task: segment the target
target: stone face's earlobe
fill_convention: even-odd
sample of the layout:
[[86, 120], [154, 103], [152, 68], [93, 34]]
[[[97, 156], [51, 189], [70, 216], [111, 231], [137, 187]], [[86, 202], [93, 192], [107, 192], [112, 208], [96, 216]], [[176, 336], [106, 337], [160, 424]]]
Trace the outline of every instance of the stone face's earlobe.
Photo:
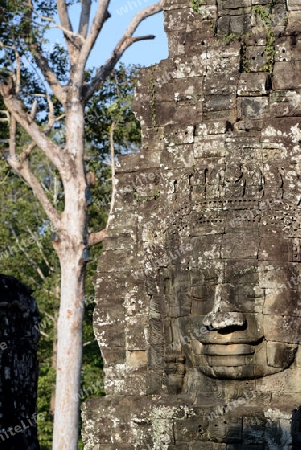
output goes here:
[[290, 366], [294, 360], [298, 346], [297, 344], [287, 344], [279, 342], [267, 342], [267, 361], [269, 366], [279, 368], [286, 368]]
[[183, 387], [183, 383], [186, 370], [185, 365], [185, 358], [181, 356], [169, 356], [165, 358], [165, 366], [164, 371], [166, 375], [165, 383], [167, 387], [168, 393], [173, 394], [177, 394], [181, 392]]

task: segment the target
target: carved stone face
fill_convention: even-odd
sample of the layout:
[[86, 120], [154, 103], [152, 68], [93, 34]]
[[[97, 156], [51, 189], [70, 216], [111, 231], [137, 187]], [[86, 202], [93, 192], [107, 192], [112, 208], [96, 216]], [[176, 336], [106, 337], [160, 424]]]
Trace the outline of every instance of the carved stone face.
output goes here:
[[301, 338], [301, 304], [299, 268], [300, 263], [292, 261], [291, 241], [280, 234], [272, 235], [263, 234], [254, 226], [253, 230], [234, 230], [224, 234], [211, 234], [192, 238], [192, 253], [189, 258], [189, 264], [184, 269], [182, 264], [173, 266], [171, 280], [173, 295], [176, 300], [176, 310], [173, 314], [174, 337], [180, 332], [180, 340], [189, 364], [208, 376], [221, 379], [250, 379], [270, 375], [284, 370], [293, 363], [298, 344]]

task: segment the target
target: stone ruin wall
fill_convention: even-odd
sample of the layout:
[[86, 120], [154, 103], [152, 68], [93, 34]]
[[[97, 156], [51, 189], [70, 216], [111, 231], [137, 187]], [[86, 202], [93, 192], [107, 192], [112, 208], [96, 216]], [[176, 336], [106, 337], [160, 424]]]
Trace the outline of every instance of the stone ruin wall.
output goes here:
[[[292, 275], [299, 280], [301, 253], [300, 203], [301, 193], [301, 0], [202, 0], [197, 12], [193, 11], [190, 0], [166, 0], [164, 8], [165, 26], [169, 41], [169, 57], [155, 66], [142, 70], [136, 97], [135, 111], [141, 123], [143, 139], [141, 153], [120, 157], [117, 169], [117, 192], [115, 206], [96, 279], [95, 333], [104, 359], [106, 397], [85, 402], [83, 413], [83, 436], [86, 450], [143, 450], [147, 449], [208, 450], [300, 449], [301, 361], [300, 355], [301, 317], [299, 283], [292, 283]], [[182, 331], [194, 326], [194, 318], [210, 316], [211, 323], [216, 323], [220, 317], [202, 312], [187, 290], [197, 292], [199, 272], [208, 267], [207, 279], [216, 277], [210, 270], [210, 259], [217, 264], [229, 261], [247, 274], [249, 261], [256, 270], [247, 276], [245, 285], [241, 283], [237, 301], [240, 307], [250, 296], [245, 286], [256, 285], [255, 308], [248, 316], [249, 323], [259, 309], [264, 312], [262, 321], [265, 333], [261, 349], [264, 357], [256, 355], [243, 374], [227, 369], [223, 378], [214, 367], [198, 370], [198, 365], [204, 366], [204, 357], [194, 350], [193, 333], [187, 341]], [[269, 274], [270, 258], [277, 263], [283, 276], [275, 281]], [[276, 286], [281, 295], [281, 309], [268, 294]], [[203, 299], [212, 299], [211, 289], [215, 282], [208, 281]], [[225, 288], [231, 285], [231, 270]], [[211, 412], [216, 412], [216, 420], [210, 419]]]
[[31, 295], [31, 291], [13, 277], [0, 274], [0, 450], [39, 450], [40, 446], [37, 437], [37, 414], [36, 410], [37, 398], [38, 365], [37, 356], [37, 346], [40, 335], [39, 329], [40, 317], [35, 299]]

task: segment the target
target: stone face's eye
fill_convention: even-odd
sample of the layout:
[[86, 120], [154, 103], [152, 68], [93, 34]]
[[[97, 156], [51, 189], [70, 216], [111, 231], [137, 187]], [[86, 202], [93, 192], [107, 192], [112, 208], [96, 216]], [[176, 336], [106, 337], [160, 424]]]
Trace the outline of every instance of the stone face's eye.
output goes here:
[[215, 285], [203, 284], [198, 286], [194, 286], [191, 288], [192, 306], [191, 315], [200, 315], [202, 316], [208, 314], [211, 310], [213, 306], [214, 302], [215, 292]]

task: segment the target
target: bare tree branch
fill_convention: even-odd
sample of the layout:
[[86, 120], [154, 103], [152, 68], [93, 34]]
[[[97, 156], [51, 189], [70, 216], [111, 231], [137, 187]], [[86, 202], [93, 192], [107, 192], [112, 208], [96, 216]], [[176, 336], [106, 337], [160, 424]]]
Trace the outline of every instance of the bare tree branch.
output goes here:
[[39, 200], [44, 209], [45, 212], [55, 228], [58, 229], [60, 228], [60, 221], [61, 221], [59, 213], [57, 211], [53, 206], [47, 197], [44, 191], [39, 182], [30, 169], [28, 160], [25, 160], [21, 165], [16, 159], [9, 158], [8, 161], [9, 165], [20, 175], [23, 177]]
[[31, 123], [35, 118], [37, 113], [38, 108], [38, 104], [37, 100], [33, 100], [35, 101], [33, 102], [31, 112], [28, 118]]
[[5, 178], [1, 180], [0, 183], [1, 184], [5, 184], [7, 179], [8, 179], [9, 175], [9, 173], [4, 177]]
[[44, 311], [45, 316], [46, 316], [54, 322], [56, 321], [56, 318], [50, 314], [48, 312]]
[[0, 114], [3, 115], [7, 116], [5, 117], [7, 118], [0, 118], [0, 122], [5, 122], [9, 123], [10, 118], [9, 114], [7, 110], [0, 110]]
[[[63, 114], [57, 118], [54, 117], [54, 112], [53, 103], [50, 98], [48, 94], [47, 93], [47, 98], [49, 105], [49, 120], [47, 125], [43, 132], [47, 135], [55, 123], [65, 117], [65, 114]], [[23, 152], [19, 155], [15, 157], [22, 163], [30, 154], [33, 149], [37, 146], [36, 142], [32, 142], [22, 151]]]
[[88, 243], [89, 246], [92, 246], [103, 241], [107, 235], [107, 229], [104, 229], [100, 231], [95, 233], [91, 233], [89, 236]]
[[63, 28], [70, 32], [70, 31], [73, 32], [73, 29], [70, 20], [66, 4], [65, 0], [57, 0], [57, 8], [61, 23]]
[[31, 236], [35, 241], [42, 256], [47, 266], [51, 272], [53, 272], [53, 268], [50, 264], [43, 250], [43, 248], [41, 242], [37, 239], [36, 241], [34, 233], [32, 231], [28, 226], [27, 229], [27, 230]]
[[55, 123], [59, 121], [65, 117], [65, 113], [56, 118], [54, 114], [54, 105], [52, 100], [48, 93], [47, 92], [46, 96], [49, 108], [48, 123], [45, 129], [44, 128], [44, 133], [47, 135], [54, 125]]
[[0, 47], [4, 49], [4, 48], [9, 49], [15, 50], [14, 49], [14, 48], [15, 47], [4, 44], [1, 40], [0, 42]]
[[83, 343], [83, 347], [84, 347], [96, 341], [96, 338], [94, 338], [94, 339], [87, 342]]
[[55, 28], [60, 29], [68, 36], [80, 39], [82, 42], [86, 42], [85, 41], [84, 37], [74, 32], [67, 30], [63, 27], [58, 24], [53, 24], [55, 25], [50, 25], [49, 28]]
[[22, 152], [18, 157], [19, 160], [21, 164], [27, 159], [33, 149], [37, 146], [36, 143], [37, 142], [31, 142]]
[[137, 36], [133, 37], [133, 35], [139, 25], [147, 18], [158, 13], [163, 10], [164, 0], [160, 0], [158, 3], [145, 8], [141, 11], [136, 14], [130, 23], [125, 33], [116, 46], [110, 57], [106, 62], [104, 66], [100, 67], [91, 83], [85, 86], [85, 91], [84, 96], [85, 100], [91, 97], [100, 84], [105, 81], [105, 80], [122, 56], [126, 50], [128, 48], [134, 43], [138, 41], [145, 40], [154, 39], [154, 35], [142, 36]]
[[[54, 110], [54, 106], [52, 101], [48, 93], [47, 94], [47, 100], [49, 108], [48, 123], [46, 129], [49, 130], [51, 129], [55, 121]], [[46, 133], [46, 130], [45, 131]]]
[[[10, 155], [13, 159], [17, 159], [16, 146], [17, 126], [17, 122], [14, 116], [12, 115], [11, 114], [10, 121], [9, 131], [10, 135], [9, 144], [9, 149]], [[16, 62], [16, 72], [10, 79], [11, 86], [10, 89], [12, 89], [13, 80], [14, 78], [15, 84], [15, 89], [16, 95], [18, 95], [20, 91], [20, 81], [21, 77], [20, 64], [20, 57], [19, 53], [15, 50]]]
[[105, 21], [110, 16], [108, 12], [108, 7], [111, 0], [99, 0], [96, 13], [94, 17], [91, 29], [82, 47], [78, 61], [78, 71], [82, 71], [85, 66], [90, 53], [101, 30]]
[[[60, 29], [68, 36], [78, 38], [82, 40], [84, 43], [85, 39], [81, 35], [67, 29], [55, 22], [55, 21], [53, 18], [44, 16], [37, 13], [35, 14], [43, 20], [46, 21], [53, 23], [53, 25], [50, 25], [49, 28], [55, 28]], [[34, 21], [32, 21], [35, 25], [39, 26], [43, 26], [38, 22]]]
[[66, 43], [68, 47], [68, 51], [71, 65], [75, 64], [78, 58], [78, 55], [84, 41], [84, 37], [74, 32], [73, 29], [65, 0], [57, 0], [57, 8], [61, 24], [61, 26], [57, 24], [49, 27], [52, 28], [60, 28], [64, 33]]
[[86, 38], [88, 32], [89, 26], [90, 17], [91, 9], [91, 0], [82, 0], [82, 8], [78, 32], [82, 37]]
[[17, 63], [16, 72], [16, 81], [15, 79], [16, 85], [16, 95], [19, 95], [21, 84], [21, 61], [19, 53], [17, 51], [15, 52], [16, 56], [16, 65]]
[[[65, 103], [66, 95], [61, 86], [55, 74], [51, 69], [48, 62], [47, 58], [43, 55], [42, 50], [40, 43], [34, 38], [33, 43], [29, 45], [29, 49], [33, 58], [39, 69], [40, 69], [48, 83], [53, 92], [58, 99], [63, 105]], [[30, 20], [32, 28], [34, 27], [33, 22], [33, 9], [32, 0], [28, 0], [27, 3], [29, 8], [27, 16], [28, 20]]]
[[56, 166], [60, 173], [63, 173], [66, 166], [71, 163], [69, 159], [67, 154], [63, 153], [60, 148], [55, 145], [43, 132], [35, 122], [30, 122], [28, 119], [28, 114], [24, 110], [24, 106], [21, 101], [17, 99], [12, 95], [8, 91], [8, 87], [0, 83], [0, 92], [3, 97], [5, 105], [9, 111], [15, 118], [20, 124], [28, 133], [54, 165]]
[[49, 334], [48, 334], [41, 330], [39, 330], [41, 335], [48, 338], [50, 337]]
[[[12, 115], [10, 131], [10, 154], [8, 160], [9, 165], [20, 175], [24, 178], [40, 201], [48, 217], [57, 230], [60, 226], [60, 217], [57, 211], [48, 199], [40, 184], [29, 168], [29, 163], [27, 158], [31, 150], [37, 145], [41, 147], [46, 155], [58, 169], [62, 173], [66, 162], [67, 155], [64, 154], [65, 162], [59, 148], [55, 146], [51, 140], [46, 137], [35, 122], [30, 122], [28, 116], [23, 109], [22, 103], [9, 93], [7, 88], [4, 84], [0, 84], [0, 92], [3, 97], [6, 106]], [[24, 129], [30, 134], [34, 141], [22, 152], [20, 158], [16, 153], [16, 122], [19, 122]]]
[[42, 53], [42, 49], [40, 48], [37, 49], [36, 46], [32, 46], [32, 55], [38, 67], [41, 71], [45, 77], [48, 83], [54, 94], [63, 105], [65, 104], [66, 100], [66, 94], [63, 89], [54, 73], [50, 68], [47, 60]]
[[154, 35], [146, 35], [144, 36], [135, 36], [130, 39], [130, 45], [131, 45], [136, 42], [146, 40], [151, 40], [155, 39], [156, 36]]
[[97, 90], [101, 83], [103, 83], [111, 72], [117, 63], [121, 58], [126, 50], [128, 48], [135, 42], [142, 40], [150, 40], [155, 38], [152, 34], [148, 36], [144, 36], [131, 38], [123, 39], [122, 45], [117, 49], [117, 46], [109, 59], [106, 61], [105, 65], [100, 68], [97, 72], [93, 80], [89, 84], [85, 86], [84, 93], [84, 100], [87, 101], [93, 94]]
[[10, 133], [9, 146], [10, 157], [16, 160], [17, 159], [16, 148], [16, 142], [17, 126], [17, 122], [15, 118], [15, 117], [12, 116], [10, 120], [10, 125], [9, 129]]
[[26, 250], [26, 247], [22, 247], [22, 246], [20, 243], [20, 241], [17, 234], [13, 228], [14, 227], [10, 227], [13, 234], [20, 249], [26, 258], [30, 263], [36, 270], [42, 280], [45, 281], [46, 277], [45, 276], [38, 265], [35, 260], [32, 259]]

